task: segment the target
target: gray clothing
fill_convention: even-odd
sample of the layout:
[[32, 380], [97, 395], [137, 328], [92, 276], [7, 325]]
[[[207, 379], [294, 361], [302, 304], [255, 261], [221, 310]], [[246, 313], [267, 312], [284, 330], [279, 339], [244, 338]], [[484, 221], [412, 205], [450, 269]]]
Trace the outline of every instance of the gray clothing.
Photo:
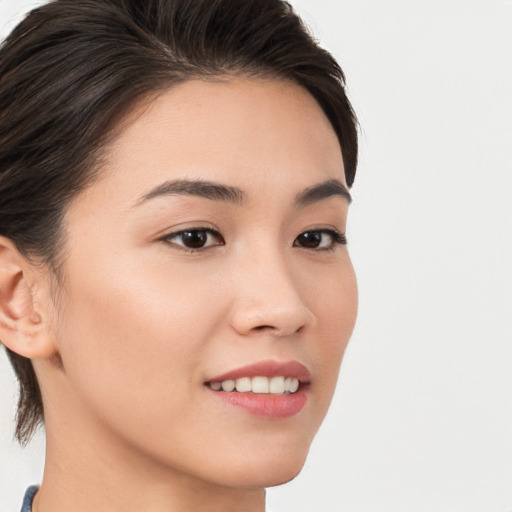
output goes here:
[[21, 510], [20, 512], [31, 512], [32, 510], [32, 502], [35, 495], [39, 488], [38, 486], [30, 486], [27, 490], [25, 494]]

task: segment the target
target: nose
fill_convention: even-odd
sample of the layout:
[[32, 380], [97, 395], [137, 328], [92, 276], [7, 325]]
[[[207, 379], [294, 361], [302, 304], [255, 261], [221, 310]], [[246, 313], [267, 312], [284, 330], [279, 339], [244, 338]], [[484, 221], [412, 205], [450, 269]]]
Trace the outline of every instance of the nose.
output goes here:
[[258, 333], [263, 331], [276, 337], [282, 337], [295, 334], [315, 324], [315, 317], [313, 313], [308, 307], [300, 293], [298, 280], [300, 276], [295, 273], [286, 262], [286, 258], [277, 251], [272, 252], [265, 250], [253, 255], [245, 260], [245, 264], [237, 265], [232, 284], [233, 299], [230, 320], [233, 330], [242, 335], [249, 335]]

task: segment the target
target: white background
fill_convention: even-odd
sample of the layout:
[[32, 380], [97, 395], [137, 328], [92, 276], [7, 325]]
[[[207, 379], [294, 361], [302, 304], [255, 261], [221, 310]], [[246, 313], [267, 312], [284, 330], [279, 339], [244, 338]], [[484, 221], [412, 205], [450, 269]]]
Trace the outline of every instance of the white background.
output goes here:
[[[270, 508], [284, 512], [512, 512], [512, 0], [294, 0], [295, 5], [322, 43], [336, 55], [347, 75], [349, 92], [363, 128], [361, 162], [353, 192], [349, 239], [360, 285], [360, 313], [356, 330], [344, 360], [339, 386], [332, 409], [316, 440], [303, 473], [294, 482], [268, 492]], [[14, 377], [2, 352], [0, 356], [0, 511], [17, 511], [25, 487], [40, 480], [43, 446], [41, 435], [23, 452], [11, 441], [15, 399]], [[35, 1], [0, 0], [0, 35], [5, 35], [19, 14]]]

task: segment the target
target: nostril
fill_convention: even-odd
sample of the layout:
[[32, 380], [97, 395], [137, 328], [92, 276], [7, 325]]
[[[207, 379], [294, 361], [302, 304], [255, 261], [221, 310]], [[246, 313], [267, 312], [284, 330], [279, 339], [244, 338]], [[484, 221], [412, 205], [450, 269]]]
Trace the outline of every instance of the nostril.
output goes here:
[[262, 326], [257, 326], [253, 329], [259, 331], [267, 329], [272, 329], [275, 327], [268, 325], [260, 325]]
[[[282, 331], [277, 327], [270, 325], [258, 325], [260, 326], [256, 326], [251, 330], [258, 332], [260, 332], [268, 330], [278, 337], [281, 337], [285, 333]], [[300, 332], [304, 329], [304, 325], [302, 325], [294, 332], [298, 333]]]

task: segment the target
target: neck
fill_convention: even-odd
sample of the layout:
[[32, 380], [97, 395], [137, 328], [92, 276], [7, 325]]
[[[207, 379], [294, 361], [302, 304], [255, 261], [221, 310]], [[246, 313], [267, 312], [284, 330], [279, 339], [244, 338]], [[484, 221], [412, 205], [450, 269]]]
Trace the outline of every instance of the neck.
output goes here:
[[131, 512], [193, 512], [238, 512], [242, 509], [247, 512], [263, 512], [265, 507], [265, 489], [239, 489], [213, 484], [170, 469], [149, 467], [144, 461], [126, 458], [120, 460], [96, 446], [81, 445], [88, 449], [90, 455], [85, 454], [85, 450], [61, 449], [53, 450], [54, 443], [49, 440], [47, 447], [47, 458], [42, 485], [34, 500], [33, 512], [93, 512], [112, 512], [116, 511]]
[[50, 404], [45, 410], [45, 419], [47, 436], [45, 469], [42, 484], [33, 501], [33, 512], [141, 512], [240, 512], [265, 512], [265, 488], [248, 488], [232, 487], [205, 480], [169, 466], [146, 454], [113, 433], [104, 430], [94, 418], [78, 408], [67, 411], [66, 418], [56, 418]]

